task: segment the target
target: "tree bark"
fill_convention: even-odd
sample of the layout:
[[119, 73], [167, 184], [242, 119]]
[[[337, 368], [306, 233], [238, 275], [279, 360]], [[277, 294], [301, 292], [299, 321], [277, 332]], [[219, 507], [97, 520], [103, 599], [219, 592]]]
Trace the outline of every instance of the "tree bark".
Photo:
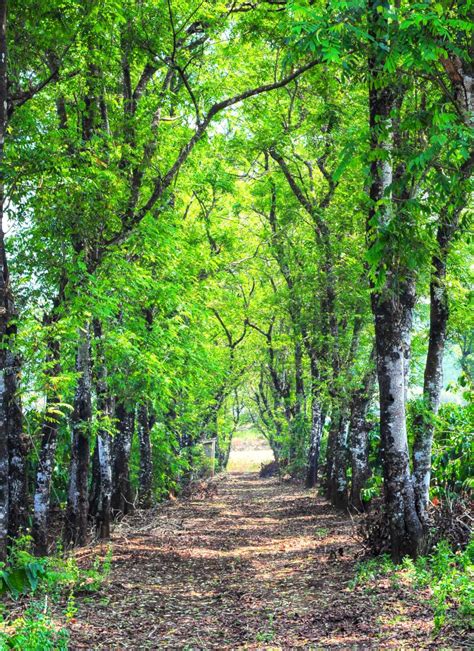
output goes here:
[[334, 425], [331, 429], [330, 435], [332, 439], [330, 461], [330, 465], [328, 471], [328, 479], [329, 495], [332, 505], [339, 509], [346, 509], [348, 505], [348, 494], [347, 471], [348, 462], [347, 445], [347, 425], [348, 419], [346, 409], [342, 407], [335, 409], [334, 420]]
[[139, 407], [138, 414], [138, 428], [140, 457], [139, 486], [138, 497], [141, 508], [151, 508], [153, 501], [153, 481], [152, 450], [150, 434], [150, 422], [149, 409], [148, 405], [144, 404]]
[[332, 500], [332, 495], [334, 487], [335, 457], [336, 439], [337, 439], [340, 422], [340, 415], [335, 405], [333, 404], [330, 420], [330, 426], [327, 439], [326, 460], [326, 474], [324, 484], [325, 495], [327, 499]]
[[416, 510], [414, 487], [411, 476], [407, 436], [405, 395], [406, 379], [406, 348], [409, 343], [409, 331], [415, 299], [414, 287], [410, 284], [402, 295], [382, 298], [374, 294], [373, 301], [377, 349], [377, 363], [380, 399], [380, 424], [383, 455], [385, 498], [391, 533], [391, 549], [393, 560], [398, 561], [405, 555], [416, 556], [422, 533], [422, 526]]
[[97, 537], [102, 540], [110, 537], [112, 484], [112, 442], [110, 429], [112, 425], [113, 407], [113, 400], [109, 392], [107, 384], [107, 369], [105, 363], [103, 343], [102, 325], [98, 319], [94, 319], [94, 335], [96, 346], [96, 384], [97, 406], [98, 413], [103, 422], [97, 433], [96, 447], [94, 452], [98, 469], [93, 513]]
[[360, 388], [355, 391], [351, 403], [351, 412], [349, 424], [349, 442], [350, 446], [352, 475], [351, 479], [350, 506], [359, 512], [365, 511], [365, 503], [362, 499], [361, 492], [370, 476], [369, 457], [369, 447], [368, 434], [371, 428], [367, 422], [367, 413], [373, 397], [376, 374], [375, 361], [375, 346], [370, 357], [370, 368], [364, 377]]
[[[470, 195], [465, 183], [470, 177], [474, 163], [473, 151], [464, 162], [455, 178], [452, 179], [453, 189], [451, 198], [445, 205], [440, 215], [437, 236], [437, 250], [432, 259], [432, 270], [430, 286], [430, 320], [429, 343], [424, 376], [423, 401], [422, 410], [415, 419], [414, 466], [414, 476], [417, 510], [425, 528], [428, 526], [428, 516], [429, 490], [431, 474], [431, 455], [436, 416], [438, 412], [443, 382], [443, 360], [449, 314], [448, 293], [446, 283], [446, 271], [450, 245], [459, 225], [459, 217]], [[455, 103], [466, 127], [472, 132], [474, 103], [474, 45], [471, 40], [470, 61], [462, 61], [457, 55], [441, 61], [450, 79]], [[470, 11], [470, 17], [474, 19], [474, 12]]]
[[17, 380], [20, 370], [20, 363], [13, 346], [16, 333], [15, 319], [16, 315], [12, 293], [5, 247], [4, 230], [4, 212], [5, 206], [4, 183], [4, 149], [8, 120], [7, 25], [7, 0], [0, 0], [0, 340], [1, 344], [0, 349], [0, 560], [5, 557], [8, 536], [16, 536], [22, 526], [26, 524], [27, 504], [26, 444], [22, 431], [22, 416], [21, 407], [17, 393]]
[[133, 499], [129, 468], [131, 448], [134, 430], [135, 416], [134, 411], [128, 411], [122, 401], [116, 401], [115, 412], [115, 417], [117, 420], [117, 430], [113, 442], [112, 483], [112, 496], [111, 503], [112, 513], [114, 517], [119, 517], [127, 514], [133, 511]]
[[72, 435], [70, 473], [64, 537], [66, 545], [85, 545], [88, 537], [88, 479], [90, 448], [90, 426], [92, 415], [91, 384], [90, 335], [90, 327], [87, 323], [78, 333], [78, 348], [76, 362], [76, 368], [79, 375], [75, 395], [72, 419]]
[[[447, 255], [446, 241], [439, 254], [434, 257], [433, 262], [434, 270], [430, 284], [430, 320], [429, 343], [424, 375], [423, 398], [422, 412], [416, 415], [414, 426], [415, 434], [413, 464], [417, 510], [424, 525], [428, 525], [428, 516], [427, 511], [429, 499], [429, 491], [431, 472], [431, 454], [435, 422], [435, 418], [438, 412], [443, 382], [443, 360], [449, 312], [447, 289], [445, 284]], [[442, 229], [438, 230], [438, 245], [444, 238]]]
[[316, 484], [318, 480], [319, 460], [322, 434], [324, 423], [324, 418], [321, 406], [320, 398], [318, 389], [319, 385], [319, 376], [317, 366], [313, 358], [311, 361], [311, 418], [310, 441], [308, 456], [308, 465], [305, 486], [312, 489]]
[[[39, 556], [47, 555], [48, 550], [48, 520], [50, 508], [50, 500], [52, 477], [54, 466], [58, 432], [60, 420], [56, 405], [59, 401], [57, 394], [47, 387], [46, 406], [42, 429], [42, 436], [40, 454], [36, 477], [34, 500], [34, 509], [32, 533], [35, 545], [35, 553]], [[59, 342], [50, 336], [48, 340], [48, 366], [47, 373], [49, 377], [55, 377], [60, 373], [61, 369], [59, 357], [60, 351]], [[46, 316], [43, 323], [46, 327], [51, 324], [53, 318]]]
[[[400, 264], [389, 252], [383, 261], [386, 277], [380, 290], [372, 289], [372, 311], [374, 316], [377, 354], [377, 369], [380, 397], [380, 425], [383, 456], [385, 501], [390, 529], [392, 558], [398, 562], [405, 554], [416, 557], [422, 534], [422, 528], [416, 509], [413, 484], [411, 476], [406, 423], [406, 393], [412, 319], [415, 302], [415, 285], [414, 274]], [[368, 7], [369, 30], [374, 42], [369, 58], [369, 110], [370, 146], [374, 153], [370, 170], [370, 195], [371, 203], [367, 223], [368, 240], [374, 243], [380, 235], [380, 230], [386, 228], [406, 198], [402, 191], [395, 204], [392, 197], [393, 169], [393, 146], [399, 144], [400, 133], [392, 119], [393, 111], [399, 108], [400, 100], [393, 85], [387, 83], [384, 67], [390, 48], [388, 13], [391, 4], [386, 0], [369, 0]], [[402, 165], [396, 168], [397, 181], [402, 169]], [[381, 273], [380, 263], [377, 270]]]

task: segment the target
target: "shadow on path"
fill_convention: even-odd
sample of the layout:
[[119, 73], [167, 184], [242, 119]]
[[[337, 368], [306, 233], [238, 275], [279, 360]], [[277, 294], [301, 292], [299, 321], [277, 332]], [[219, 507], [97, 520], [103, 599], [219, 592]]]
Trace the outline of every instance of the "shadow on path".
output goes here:
[[263, 480], [256, 475], [232, 475], [214, 480], [218, 490], [206, 499], [176, 500], [126, 519], [113, 533], [113, 561], [110, 579], [94, 599], [80, 601], [77, 622], [71, 625], [71, 649], [190, 649], [203, 651], [209, 649], [357, 649], [384, 648], [409, 649], [440, 648], [430, 644], [430, 624], [425, 611], [407, 603], [406, 595], [389, 586], [381, 595], [350, 588], [358, 549], [351, 535], [351, 520], [335, 511], [313, 491], [282, 483], [275, 479]]

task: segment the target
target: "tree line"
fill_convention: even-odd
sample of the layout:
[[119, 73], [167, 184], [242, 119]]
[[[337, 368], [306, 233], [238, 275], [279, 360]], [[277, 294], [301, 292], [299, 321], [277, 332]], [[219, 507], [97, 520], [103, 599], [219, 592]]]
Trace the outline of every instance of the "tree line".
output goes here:
[[[232, 434], [243, 420], [264, 432], [279, 464], [313, 488], [319, 480], [334, 507], [362, 511], [382, 480], [393, 559], [422, 552], [430, 526], [429, 507], [433, 445], [447, 433], [439, 415], [446, 344], [461, 364], [464, 393], [472, 386], [472, 337], [468, 267], [472, 156], [473, 65], [472, 7], [470, 2], [307, 1], [219, 2], [103, 0], [11, 3], [0, 0], [0, 258], [1, 262], [0, 439], [0, 553], [4, 559], [9, 541], [30, 530], [38, 555], [49, 552], [49, 525], [59, 506], [63, 540], [70, 546], [86, 543], [92, 523], [98, 537], [109, 537], [111, 520], [180, 488], [204, 465], [200, 441], [216, 436], [219, 467], [226, 467]], [[450, 447], [460, 480], [466, 471], [455, 444]], [[463, 403], [449, 413], [456, 423], [468, 417]]]

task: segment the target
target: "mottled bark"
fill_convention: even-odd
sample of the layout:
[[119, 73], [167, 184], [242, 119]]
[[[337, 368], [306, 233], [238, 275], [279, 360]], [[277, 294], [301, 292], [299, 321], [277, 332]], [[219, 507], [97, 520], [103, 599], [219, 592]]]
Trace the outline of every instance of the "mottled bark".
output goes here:
[[[440, 214], [437, 235], [437, 250], [432, 259], [432, 269], [430, 285], [430, 323], [428, 352], [425, 366], [422, 409], [415, 419], [415, 436], [413, 465], [417, 510], [426, 529], [428, 525], [428, 508], [431, 471], [431, 455], [436, 416], [438, 412], [443, 382], [443, 360], [449, 314], [448, 292], [446, 284], [447, 261], [451, 242], [458, 228], [460, 215], [470, 197], [469, 188], [465, 188], [465, 183], [470, 177], [474, 163], [474, 154], [471, 150], [470, 156], [465, 160], [458, 173], [452, 180], [453, 186], [452, 195]], [[455, 103], [466, 127], [472, 130], [474, 120], [473, 116], [474, 104], [474, 46], [471, 42], [470, 61], [462, 61], [457, 55], [441, 61], [450, 80]], [[470, 18], [474, 17], [472, 10]]]
[[[48, 520], [50, 508], [50, 500], [52, 477], [54, 466], [60, 417], [57, 411], [58, 395], [49, 386], [47, 389], [45, 414], [43, 418], [41, 446], [36, 477], [34, 500], [34, 509], [32, 533], [35, 545], [35, 553], [39, 556], [46, 555], [48, 550]], [[51, 378], [57, 376], [61, 370], [59, 359], [60, 346], [57, 340], [51, 335], [48, 340], [47, 376]], [[51, 319], [48, 315], [43, 322], [46, 327], [51, 324]]]
[[138, 495], [139, 503], [142, 508], [151, 508], [153, 501], [153, 481], [152, 450], [150, 434], [150, 422], [149, 409], [148, 405], [144, 404], [138, 408], [138, 430], [140, 458], [139, 481]]
[[397, 561], [407, 554], [416, 557], [422, 534], [422, 526], [416, 509], [414, 489], [411, 475], [407, 436], [405, 392], [406, 378], [406, 366], [405, 359], [408, 336], [407, 331], [412, 322], [408, 315], [412, 313], [415, 298], [413, 286], [408, 286], [403, 295], [383, 298], [373, 295], [377, 351], [377, 363], [380, 399], [380, 425], [383, 456], [385, 499], [390, 524], [392, 557]]
[[133, 499], [129, 468], [130, 457], [135, 421], [135, 415], [133, 411], [128, 411], [123, 402], [117, 400], [115, 408], [115, 417], [117, 421], [117, 430], [113, 440], [112, 483], [112, 494], [111, 503], [112, 513], [114, 517], [123, 516], [133, 511]]
[[74, 408], [72, 418], [72, 431], [71, 454], [67, 507], [66, 512], [64, 538], [67, 545], [82, 545], [87, 542], [88, 534], [88, 479], [90, 448], [90, 428], [92, 413], [91, 386], [90, 327], [87, 323], [78, 333], [78, 347], [76, 361], [76, 369], [79, 375], [74, 400]]
[[113, 412], [113, 400], [110, 394], [107, 383], [107, 371], [104, 354], [102, 326], [99, 320], [95, 319], [93, 324], [95, 348], [95, 375], [97, 406], [97, 410], [102, 423], [98, 430], [94, 456], [96, 469], [94, 486], [95, 490], [91, 502], [93, 506], [91, 513], [94, 518], [97, 537], [101, 539], [109, 538], [110, 534], [112, 483], [112, 441], [111, 432]]
[[[380, 397], [380, 425], [383, 456], [385, 501], [390, 527], [392, 558], [397, 561], [407, 554], [416, 557], [423, 530], [416, 509], [413, 484], [411, 476], [406, 423], [406, 395], [412, 319], [415, 300], [415, 285], [414, 274], [400, 264], [399, 260], [388, 252], [383, 261], [386, 279], [382, 288], [372, 291], [372, 311], [374, 316], [377, 354], [377, 369]], [[369, 60], [369, 111], [370, 143], [373, 154], [370, 171], [370, 193], [371, 205], [367, 222], [369, 242], [374, 243], [396, 214], [403, 220], [403, 203], [408, 197], [405, 192], [406, 184], [403, 180], [404, 164], [400, 163], [395, 170], [398, 186], [396, 202], [392, 198], [394, 176], [393, 165], [394, 147], [400, 148], [401, 131], [391, 119], [400, 107], [400, 89], [386, 83], [385, 63], [390, 49], [389, 26], [387, 12], [390, 3], [385, 0], [369, 0], [368, 7], [369, 31], [376, 45], [371, 49]]]
[[[11, 539], [15, 539], [27, 524], [27, 518], [29, 507], [27, 471], [27, 462], [28, 446], [26, 434], [23, 433], [23, 422], [21, 404], [17, 389], [17, 380], [20, 373], [20, 364], [19, 357], [9, 349], [6, 353], [6, 367], [4, 368], [6, 408], [8, 435], [9, 459], [9, 523], [8, 534]], [[10, 346], [14, 345], [13, 341], [16, 335], [16, 326], [10, 323], [7, 332], [7, 337], [10, 341]], [[15, 318], [12, 304], [10, 310], [11, 318]]]
[[16, 315], [11, 288], [4, 238], [4, 215], [5, 205], [4, 184], [5, 172], [4, 149], [8, 118], [7, 34], [7, 0], [0, 0], [0, 344], [0, 525], [0, 560], [5, 557], [8, 536], [16, 536], [22, 526], [26, 524], [27, 504], [26, 461], [26, 442], [22, 432], [22, 414], [17, 389], [17, 380], [20, 370], [19, 359], [14, 351], [14, 340], [16, 333], [15, 319]]
[[348, 422], [347, 409], [342, 407], [338, 409], [334, 415], [334, 428], [331, 428], [331, 433], [333, 437], [332, 446], [332, 458], [331, 471], [328, 477], [329, 496], [333, 505], [337, 508], [342, 509], [346, 509], [348, 504], [348, 490], [347, 473], [348, 461], [347, 438], [347, 426]]
[[413, 465], [417, 510], [424, 525], [428, 525], [428, 516], [427, 511], [429, 499], [429, 491], [431, 472], [431, 454], [435, 423], [435, 418], [438, 412], [443, 382], [443, 361], [449, 312], [447, 290], [445, 282], [447, 249], [433, 259], [434, 269], [430, 285], [430, 320], [429, 343], [424, 375], [423, 402], [420, 413], [416, 416], [414, 425], [415, 435], [413, 459]]
[[311, 410], [311, 418], [310, 441], [308, 456], [308, 464], [305, 484], [307, 488], [312, 488], [316, 485], [318, 478], [319, 462], [321, 442], [323, 426], [324, 422], [319, 397], [315, 390], [312, 395]]
[[326, 457], [326, 472], [324, 480], [324, 489], [325, 495], [330, 501], [332, 498], [332, 494], [334, 483], [335, 451], [336, 441], [338, 433], [340, 416], [337, 409], [333, 407], [330, 418], [330, 425], [327, 438]]
[[94, 511], [96, 534], [99, 539], [107, 539], [110, 535], [111, 507], [112, 485], [112, 464], [111, 435], [107, 430], [103, 429], [97, 435], [95, 452], [97, 456], [98, 468], [98, 477], [99, 481], [97, 493], [97, 502]]
[[351, 411], [349, 423], [349, 440], [352, 474], [351, 479], [350, 506], [360, 512], [365, 511], [365, 504], [361, 496], [361, 492], [370, 476], [369, 457], [369, 445], [368, 434], [370, 430], [370, 425], [367, 421], [367, 413], [373, 398], [376, 377], [375, 358], [375, 347], [370, 356], [370, 367], [363, 379], [360, 387], [354, 392], [351, 403]]
[[308, 464], [305, 484], [307, 488], [311, 488], [315, 486], [318, 480], [319, 463], [322, 434], [325, 416], [323, 415], [319, 390], [319, 371], [315, 353], [307, 342], [307, 347], [310, 358], [311, 384], [311, 416], [310, 443], [308, 453]]

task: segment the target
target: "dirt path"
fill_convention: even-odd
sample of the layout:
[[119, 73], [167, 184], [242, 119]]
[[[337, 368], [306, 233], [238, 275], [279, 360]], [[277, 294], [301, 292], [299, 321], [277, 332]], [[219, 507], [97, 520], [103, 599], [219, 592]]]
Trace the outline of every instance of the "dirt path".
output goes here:
[[230, 476], [215, 481], [209, 494], [167, 503], [146, 514], [138, 514], [119, 526], [113, 536], [113, 560], [110, 578], [97, 596], [78, 601], [79, 612], [75, 623], [71, 624], [71, 649], [181, 649], [186, 650], [229, 649], [366, 649], [370, 648], [439, 649], [439, 641], [430, 644], [430, 619], [422, 599], [416, 601], [399, 586], [380, 586], [376, 592], [350, 588], [358, 549], [351, 536], [351, 521], [333, 511], [323, 499], [298, 487], [273, 480], [263, 480], [252, 474]]

